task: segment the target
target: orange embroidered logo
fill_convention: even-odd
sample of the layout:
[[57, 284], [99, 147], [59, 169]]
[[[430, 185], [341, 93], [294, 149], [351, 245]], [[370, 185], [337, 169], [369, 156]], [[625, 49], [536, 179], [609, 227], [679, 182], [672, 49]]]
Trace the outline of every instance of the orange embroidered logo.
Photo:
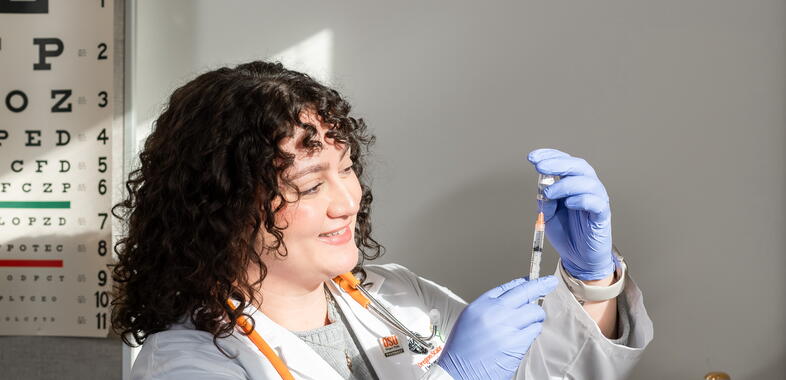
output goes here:
[[398, 336], [394, 335], [384, 337], [379, 338], [380, 345], [384, 355], [388, 357], [399, 354], [405, 352], [399, 343]]
[[388, 348], [399, 344], [397, 336], [393, 335], [394, 336], [390, 336], [381, 338], [384, 347]]

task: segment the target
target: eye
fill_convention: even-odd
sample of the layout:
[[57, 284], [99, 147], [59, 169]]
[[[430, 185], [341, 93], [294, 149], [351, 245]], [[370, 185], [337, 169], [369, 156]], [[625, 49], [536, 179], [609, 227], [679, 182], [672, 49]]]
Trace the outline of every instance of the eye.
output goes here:
[[350, 166], [342, 170], [342, 173], [347, 174], [348, 174], [353, 170], [353, 166], [351, 164]]
[[316, 193], [318, 189], [323, 183], [320, 182], [320, 183], [309, 189], [305, 191], [298, 193], [302, 196], [303, 195], [307, 195]]

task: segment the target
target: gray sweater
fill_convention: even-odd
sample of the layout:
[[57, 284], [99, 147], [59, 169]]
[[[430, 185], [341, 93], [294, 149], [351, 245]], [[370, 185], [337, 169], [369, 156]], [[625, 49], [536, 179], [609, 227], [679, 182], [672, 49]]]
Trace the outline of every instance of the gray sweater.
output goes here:
[[308, 345], [345, 379], [357, 380], [374, 379], [379, 379], [364, 353], [358, 349], [358, 344], [350, 329], [344, 316], [336, 306], [334, 301], [328, 292], [328, 317], [330, 324], [315, 329], [299, 332], [292, 332]]

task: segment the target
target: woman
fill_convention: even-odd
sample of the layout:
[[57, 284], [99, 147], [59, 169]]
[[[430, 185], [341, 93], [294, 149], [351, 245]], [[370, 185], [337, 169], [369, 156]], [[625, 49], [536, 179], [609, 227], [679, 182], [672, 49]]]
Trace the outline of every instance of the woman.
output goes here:
[[[278, 64], [253, 62], [205, 73], [175, 91], [140, 154], [141, 167], [128, 178], [128, 198], [116, 206], [115, 215], [126, 220], [128, 234], [115, 246], [119, 259], [114, 274], [113, 326], [128, 345], [145, 343], [132, 369], [132, 379], [248, 379], [308, 378], [315, 379], [462, 379], [625, 378], [652, 337], [652, 330], [637, 287], [625, 275], [624, 264], [612, 254], [608, 200], [604, 188], [587, 162], [554, 150], [537, 150], [528, 156], [539, 172], [564, 177], [545, 191], [550, 200], [544, 204], [548, 237], [561, 256], [560, 273], [532, 281], [517, 279], [490, 290], [468, 305], [455, 294], [397, 265], [366, 265], [381, 254], [382, 248], [371, 236], [370, 217], [371, 191], [363, 182], [364, 157], [374, 137], [368, 135], [363, 120], [349, 116], [350, 105], [335, 91]], [[361, 306], [363, 290], [388, 309], [412, 334]], [[354, 273], [364, 285], [352, 287], [353, 278], [348, 272]], [[542, 309], [536, 301], [545, 295]]]

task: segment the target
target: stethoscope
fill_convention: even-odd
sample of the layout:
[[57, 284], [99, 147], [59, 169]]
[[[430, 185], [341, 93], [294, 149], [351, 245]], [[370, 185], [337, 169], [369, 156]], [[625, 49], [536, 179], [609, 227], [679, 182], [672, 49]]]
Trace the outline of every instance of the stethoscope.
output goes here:
[[[438, 310], [432, 309], [429, 314], [431, 325], [431, 334], [427, 337], [422, 336], [409, 329], [402, 323], [360, 284], [359, 280], [349, 271], [336, 277], [332, 280], [345, 291], [364, 308], [371, 311], [399, 332], [407, 337], [409, 349], [415, 353], [424, 354], [435, 346], [428, 341], [437, 335], [440, 316]], [[255, 331], [245, 316], [241, 315], [237, 320], [239, 325], [264, 356], [268, 359], [279, 374], [285, 380], [295, 380], [282, 360], [260, 335]], [[231, 300], [227, 300], [231, 309], [235, 310], [235, 305]]]

